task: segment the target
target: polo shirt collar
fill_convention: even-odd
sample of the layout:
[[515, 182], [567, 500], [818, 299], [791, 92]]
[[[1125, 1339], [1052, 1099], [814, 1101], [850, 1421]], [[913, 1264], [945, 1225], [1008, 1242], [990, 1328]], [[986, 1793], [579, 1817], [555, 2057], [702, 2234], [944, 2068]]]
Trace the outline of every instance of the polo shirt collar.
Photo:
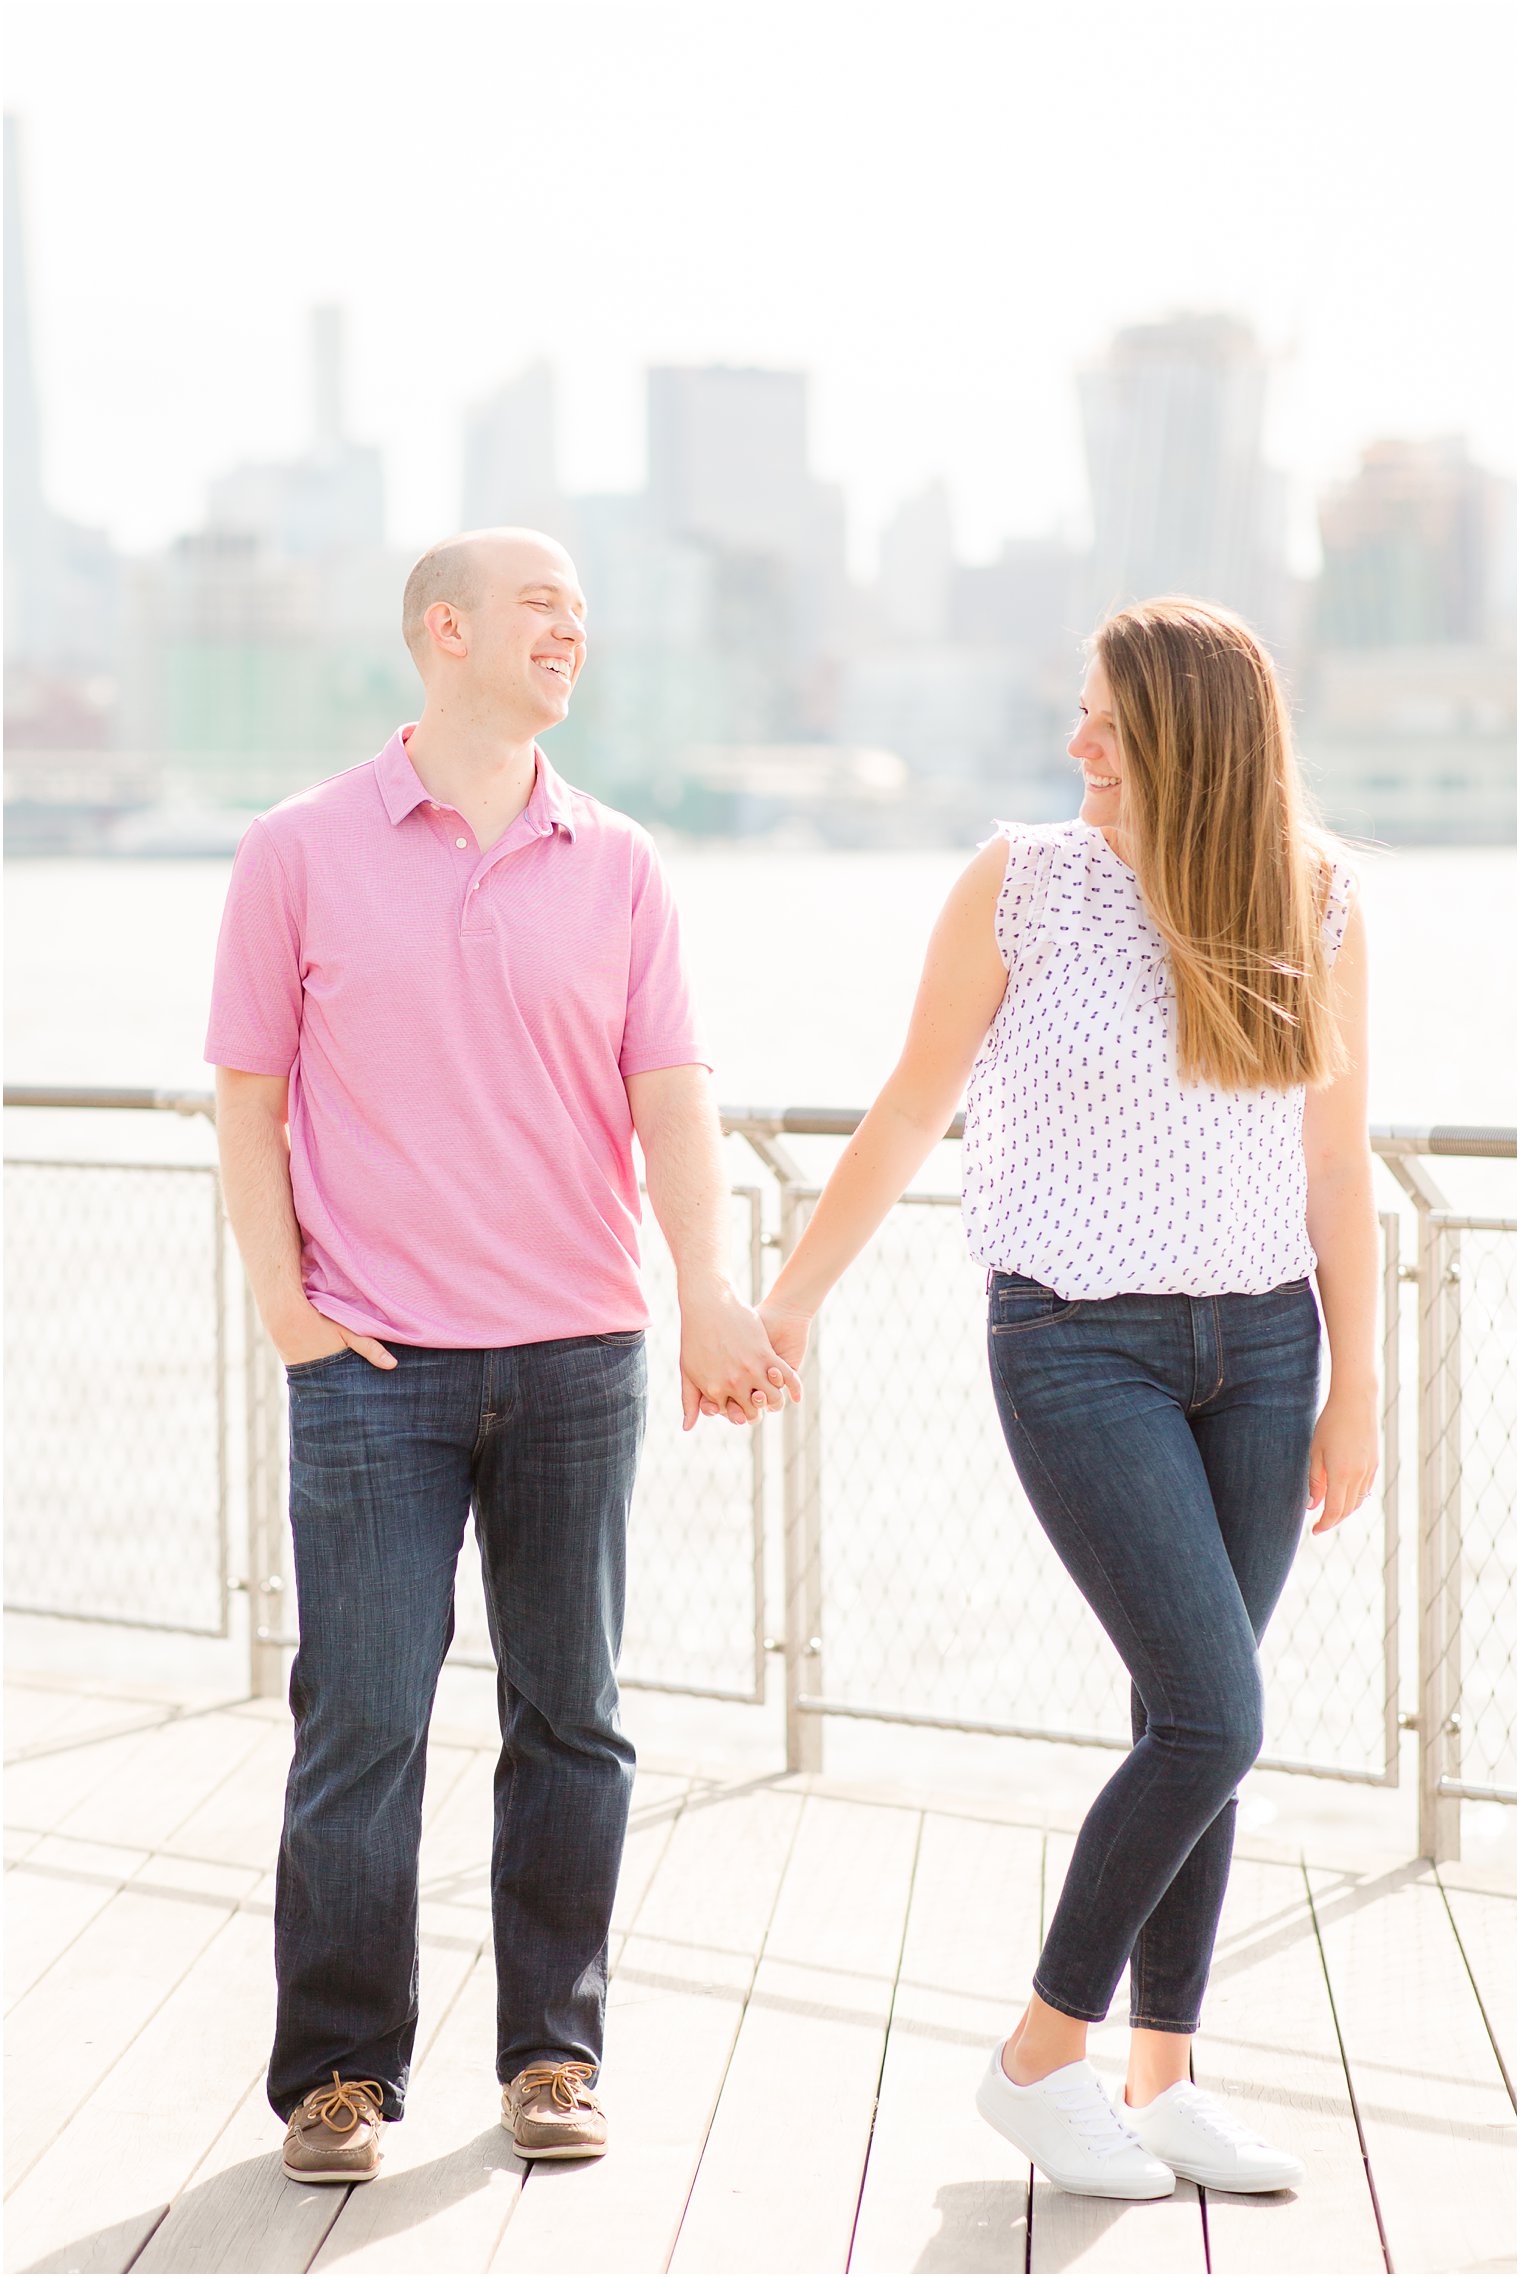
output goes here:
[[[416, 723], [407, 723], [395, 732], [375, 761], [376, 775], [386, 812], [392, 824], [398, 824], [430, 798], [407, 754], [406, 739]], [[535, 746], [536, 780], [522, 819], [541, 828], [560, 829], [573, 842], [575, 826], [570, 790], [547, 761], [540, 747]]]

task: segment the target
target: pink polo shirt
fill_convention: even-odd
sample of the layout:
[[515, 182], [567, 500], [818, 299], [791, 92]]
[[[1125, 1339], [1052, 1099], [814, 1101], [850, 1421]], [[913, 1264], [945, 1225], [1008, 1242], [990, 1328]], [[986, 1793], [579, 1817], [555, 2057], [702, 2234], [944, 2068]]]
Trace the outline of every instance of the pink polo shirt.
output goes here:
[[403, 727], [377, 757], [292, 798], [251, 824], [238, 850], [220, 935], [205, 1058], [219, 1066], [288, 1078], [291, 1175], [308, 1298], [337, 1323], [404, 1344], [478, 1349], [639, 1327], [648, 1319], [638, 1279], [639, 1202], [625, 1077], [654, 1068], [707, 1061], [683, 968], [675, 908], [652, 843], [642, 827], [561, 781], [541, 754], [527, 809], [484, 853], [457, 811], [431, 802], [407, 755]]

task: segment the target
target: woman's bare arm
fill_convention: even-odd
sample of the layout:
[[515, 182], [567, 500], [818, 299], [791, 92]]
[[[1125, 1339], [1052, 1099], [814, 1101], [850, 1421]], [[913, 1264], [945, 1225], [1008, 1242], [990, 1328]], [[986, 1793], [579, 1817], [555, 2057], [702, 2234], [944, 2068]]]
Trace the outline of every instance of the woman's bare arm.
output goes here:
[[1307, 1094], [1304, 1122], [1304, 1147], [1308, 1186], [1307, 1228], [1318, 1261], [1316, 1276], [1331, 1358], [1330, 1389], [1317, 1426], [1311, 1455], [1310, 1504], [1324, 1504], [1314, 1532], [1325, 1532], [1365, 1501], [1372, 1485], [1378, 1461], [1378, 1401], [1375, 1350], [1378, 1271], [1378, 1237], [1367, 1120], [1368, 966], [1365, 926], [1359, 908], [1353, 907], [1332, 975], [1333, 1002], [1349, 1064], [1331, 1084]]
[[1000, 836], [982, 849], [957, 881], [934, 927], [902, 1055], [828, 1181], [801, 1239], [760, 1310], [777, 1351], [796, 1365], [805, 1347], [809, 1322], [830, 1289], [871, 1237], [936, 1143], [943, 1139], [1006, 987], [1007, 975], [994, 934], [995, 910], [1007, 863], [1008, 842]]

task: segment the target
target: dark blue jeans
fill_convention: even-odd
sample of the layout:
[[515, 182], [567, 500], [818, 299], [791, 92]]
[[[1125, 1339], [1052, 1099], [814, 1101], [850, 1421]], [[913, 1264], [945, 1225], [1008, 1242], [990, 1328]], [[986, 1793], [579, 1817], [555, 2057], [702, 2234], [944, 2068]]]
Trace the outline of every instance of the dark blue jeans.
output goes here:
[[1133, 1748], [1087, 1813], [1035, 1973], [1035, 1991], [1054, 2008], [1079, 2019], [1102, 2020], [1128, 1961], [1132, 2025], [1187, 2034], [1196, 2030], [1233, 1851], [1236, 1786], [1262, 1748], [1262, 1685], [1256, 1648], [1286, 1580], [1303, 1528], [1318, 1385], [1319, 1317], [1310, 1284], [1300, 1280], [1263, 1295], [1127, 1296], [1073, 1303], [1021, 1275], [992, 1274], [988, 1347], [1000, 1418], [1020, 1478], [1041, 1526], [1118, 1651], [1131, 1677]]
[[539, 2059], [601, 2061], [609, 1922], [626, 1827], [635, 1755], [619, 1724], [615, 1666], [622, 1635], [627, 1517], [645, 1417], [645, 1340], [634, 1331], [482, 1351], [392, 1346], [398, 1367], [384, 1372], [349, 1350], [290, 1368], [291, 1504], [300, 1639], [289, 1690], [296, 1731], [278, 1865], [275, 1913], [277, 2020], [267, 2093], [282, 2118], [333, 2071], [382, 2083], [386, 2117], [402, 2116], [418, 2013], [419, 1850], [427, 1733], [440, 1668], [452, 1636], [454, 1581], [468, 1513], [473, 1505], [498, 1682], [502, 1746], [495, 1779], [491, 1882], [500, 2080]]

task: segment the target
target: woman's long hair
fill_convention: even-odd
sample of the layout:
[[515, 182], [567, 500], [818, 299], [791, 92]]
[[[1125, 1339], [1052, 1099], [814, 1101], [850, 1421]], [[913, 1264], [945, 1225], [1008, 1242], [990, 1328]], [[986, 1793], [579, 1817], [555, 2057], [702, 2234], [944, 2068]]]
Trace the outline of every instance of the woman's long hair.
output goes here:
[[1330, 1005], [1328, 964], [1321, 934], [1332, 844], [1310, 814], [1291, 741], [1288, 714], [1270, 659], [1252, 630], [1227, 610], [1186, 598], [1163, 598], [1118, 611], [1099, 626], [1092, 643], [1107, 677], [1122, 760], [1121, 823], [1147, 908], [1167, 944], [1176, 989], [1178, 1066], [1183, 1077], [1233, 1089], [1323, 1084], [1344, 1066], [1344, 1052]]

